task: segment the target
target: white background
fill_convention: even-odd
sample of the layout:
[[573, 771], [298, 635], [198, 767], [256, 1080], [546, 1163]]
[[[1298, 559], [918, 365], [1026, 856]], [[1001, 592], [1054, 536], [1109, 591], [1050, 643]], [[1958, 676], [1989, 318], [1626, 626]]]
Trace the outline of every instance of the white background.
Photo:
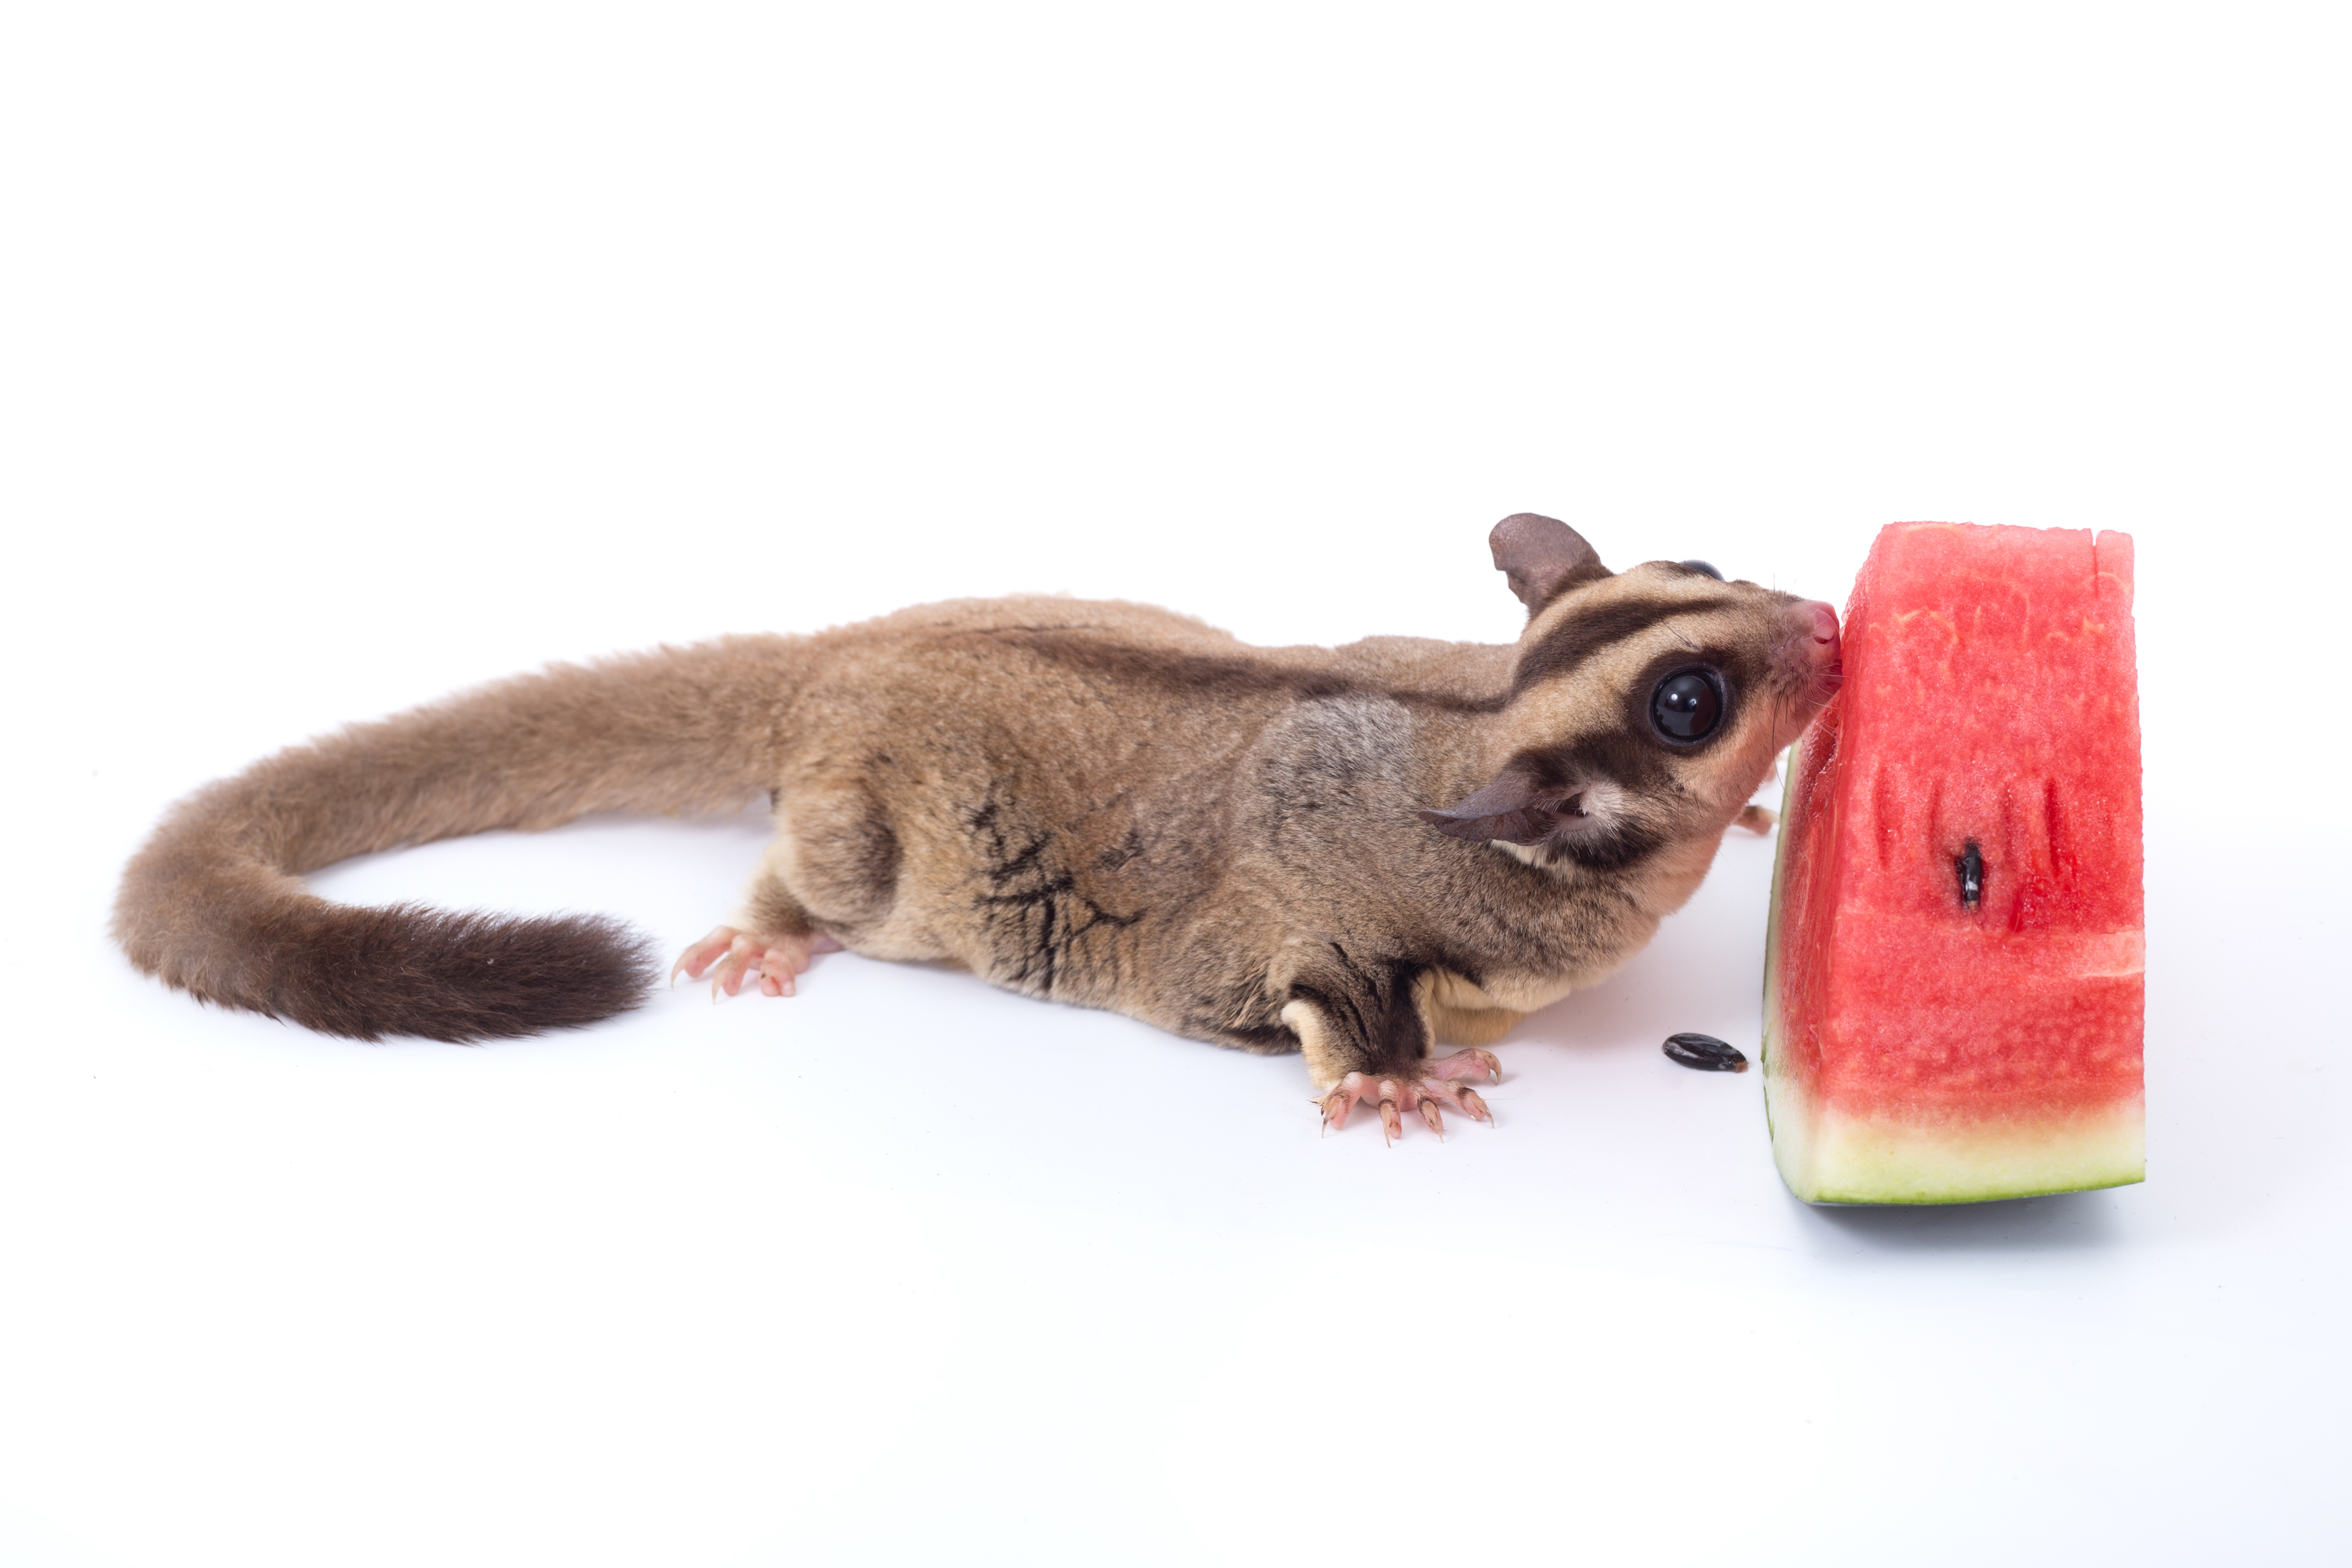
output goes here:
[[[2344, 953], [2347, 56], [2326, 7], [752, 8], [18, 5], [0, 26], [0, 499], [6, 528], [8, 1003], [0, 1071], [0, 1561], [12, 1564], [1349, 1562], [2299, 1563], [2344, 1561], [2352, 1178]], [[1535, 1015], [1504, 1044], [1497, 1127], [1318, 1137], [1300, 1069], [991, 991], [962, 975], [824, 957], [789, 1003], [675, 992], [594, 1030], [481, 1049], [345, 1043], [200, 1007], [134, 975], [102, 936], [114, 874], [169, 800], [285, 743], [541, 662], [745, 629], [811, 629], [929, 598], [1037, 589], [1162, 601], [1263, 642], [1515, 634], [1484, 530], [1517, 508], [1567, 517], [1615, 564], [1679, 556], [1840, 602], [1878, 524], [1916, 517], [2129, 529], [2137, 537], [2147, 800], [2149, 1181], [2114, 1192], [1937, 1211], [1809, 1211], [1770, 1166], [1756, 1079], [1681, 1071], [1657, 1048], [1676, 1029], [1754, 1042], [1769, 842], [1734, 837], [1696, 901], [1618, 981]], [[333, 896], [619, 913], [677, 946], [727, 915], [761, 838], [752, 821], [608, 822], [434, 847], [330, 872]]]

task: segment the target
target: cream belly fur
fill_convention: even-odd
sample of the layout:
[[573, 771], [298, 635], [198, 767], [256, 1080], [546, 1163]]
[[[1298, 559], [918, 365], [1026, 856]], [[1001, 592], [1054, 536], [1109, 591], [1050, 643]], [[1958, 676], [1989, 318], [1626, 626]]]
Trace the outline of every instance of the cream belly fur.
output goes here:
[[945, 960], [1026, 995], [1119, 1010], [1173, 1031], [1250, 1051], [1301, 1051], [1328, 1127], [1370, 1103], [1392, 1137], [1408, 1112], [1439, 1128], [1442, 1106], [1486, 1116], [1471, 1082], [1500, 1071], [1487, 1045], [1525, 1014], [1616, 970], [1690, 894], [1766, 770], [1835, 687], [1835, 613], [1692, 563], [1654, 562], [1613, 574], [1566, 524], [1522, 513], [1496, 526], [1489, 545], [1529, 616], [1517, 644], [1490, 646], [1381, 636], [1339, 648], [1255, 648], [1190, 618], [1142, 606], [1037, 598], [949, 602], [807, 637], [750, 636], [525, 677], [285, 752], [182, 803], [126, 871], [113, 929], [135, 964], [198, 996], [347, 1035], [481, 1039], [587, 1021], [634, 1003], [650, 978], [642, 943], [610, 920], [520, 920], [328, 904], [299, 876], [348, 855], [494, 827], [546, 827], [593, 810], [722, 810], [765, 793], [777, 825], [735, 919], [688, 949], [677, 967], [725, 991], [789, 995], [814, 955], [840, 946], [883, 959]]

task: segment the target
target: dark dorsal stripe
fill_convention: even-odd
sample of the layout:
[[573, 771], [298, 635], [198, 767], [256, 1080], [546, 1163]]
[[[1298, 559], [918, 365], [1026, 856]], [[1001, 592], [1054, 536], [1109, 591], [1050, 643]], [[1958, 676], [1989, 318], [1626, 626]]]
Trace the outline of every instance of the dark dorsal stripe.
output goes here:
[[1417, 689], [1370, 681], [1340, 672], [1298, 668], [1261, 660], [1143, 648], [1115, 641], [1094, 628], [1006, 627], [950, 632], [948, 639], [984, 638], [997, 644], [1023, 647], [1047, 663], [1062, 668], [1083, 671], [1132, 685], [1190, 695], [1206, 695], [1238, 700], [1270, 698], [1300, 701], [1361, 695], [1387, 697], [1403, 705], [1466, 713], [1495, 713], [1507, 705], [1507, 694], [1481, 696]]
[[1643, 600], [1619, 601], [1572, 613], [1521, 655], [1514, 671], [1511, 691], [1514, 697], [1542, 682], [1570, 674], [1616, 643], [1637, 635], [1673, 617], [1703, 613], [1725, 607], [1722, 601], [1706, 599]]

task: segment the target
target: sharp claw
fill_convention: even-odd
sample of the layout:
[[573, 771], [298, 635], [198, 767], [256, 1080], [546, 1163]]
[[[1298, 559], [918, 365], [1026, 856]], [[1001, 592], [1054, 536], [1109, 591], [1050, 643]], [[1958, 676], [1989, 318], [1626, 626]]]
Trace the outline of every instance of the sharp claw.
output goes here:
[[681, 971], [690, 978], [700, 979], [703, 967], [718, 953], [739, 938], [732, 927], [720, 925], [689, 946], [682, 952], [670, 972], [669, 980], [672, 987]]
[[[1493, 1124], [1493, 1113], [1481, 1096], [1466, 1087], [1439, 1079], [1371, 1079], [1360, 1072], [1349, 1072], [1340, 1084], [1325, 1095], [1309, 1099], [1322, 1110], [1318, 1137], [1345, 1127], [1356, 1105], [1377, 1105], [1384, 1145], [1391, 1145], [1403, 1135], [1403, 1112], [1412, 1109], [1442, 1141], [1446, 1135], [1443, 1110], [1448, 1104], [1476, 1121]], [[1483, 1051], [1475, 1054], [1490, 1062], [1493, 1059]]]

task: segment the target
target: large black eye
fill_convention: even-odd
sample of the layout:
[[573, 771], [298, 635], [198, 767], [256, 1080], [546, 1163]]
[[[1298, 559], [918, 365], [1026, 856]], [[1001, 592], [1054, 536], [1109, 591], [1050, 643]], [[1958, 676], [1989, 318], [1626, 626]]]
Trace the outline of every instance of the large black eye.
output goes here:
[[1674, 742], [1689, 743], [1703, 739], [1715, 731], [1722, 717], [1723, 699], [1716, 684], [1704, 671], [1685, 670], [1666, 676], [1655, 688], [1650, 704], [1653, 724], [1661, 736]]

